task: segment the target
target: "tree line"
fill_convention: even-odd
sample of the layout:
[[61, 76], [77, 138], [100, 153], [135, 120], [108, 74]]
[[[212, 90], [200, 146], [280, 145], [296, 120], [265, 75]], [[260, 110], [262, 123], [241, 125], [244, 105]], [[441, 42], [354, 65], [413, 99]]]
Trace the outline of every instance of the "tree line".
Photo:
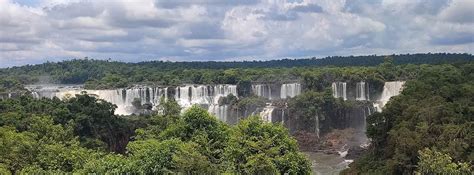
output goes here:
[[467, 54], [459, 54], [439, 53], [433, 54], [430, 53], [426, 54], [414, 54], [379, 56], [375, 55], [363, 56], [329, 57], [323, 58], [289, 59], [262, 61], [245, 61], [223, 62], [210, 61], [198, 62], [184, 62], [152, 61], [136, 63], [131, 63], [86, 59], [78, 59], [53, 63], [52, 62], [36, 65], [29, 65], [18, 67], [0, 69], [0, 79], [11, 79], [24, 84], [58, 83], [63, 84], [86, 84], [87, 88], [101, 89], [121, 87], [125, 87], [139, 83], [146, 84], [177, 85], [185, 83], [206, 84], [235, 84], [241, 81], [248, 80], [256, 82], [265, 81], [293, 81], [305, 72], [312, 71], [316, 71], [320, 68], [340, 67], [338, 68], [375, 66], [384, 63], [387, 57], [391, 58], [394, 65], [419, 64], [442, 64], [446, 63], [453, 64], [459, 63], [460, 64], [474, 60], [474, 56]]

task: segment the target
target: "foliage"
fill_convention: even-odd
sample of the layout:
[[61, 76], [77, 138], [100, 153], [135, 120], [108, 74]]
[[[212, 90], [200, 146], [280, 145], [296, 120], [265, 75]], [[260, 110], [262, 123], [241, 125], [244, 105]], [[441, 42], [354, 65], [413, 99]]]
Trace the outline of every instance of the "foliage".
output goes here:
[[177, 102], [172, 98], [167, 100], [166, 101], [164, 97], [161, 97], [159, 105], [155, 108], [157, 108], [158, 114], [153, 115], [150, 120], [146, 122], [147, 126], [143, 129], [141, 128], [136, 130], [136, 134], [135, 139], [157, 138], [161, 132], [178, 121], [180, 116], [181, 108]]
[[[0, 94], [23, 91], [22, 84], [50, 82], [63, 83], [86, 83], [86, 87], [99, 89], [106, 88], [125, 87], [135, 84], [179, 85], [185, 83], [212, 84], [237, 84], [238, 97], [231, 95], [219, 99], [219, 104], [226, 104], [245, 113], [257, 107], [264, 107], [268, 101], [263, 98], [250, 95], [252, 83], [281, 83], [301, 81], [306, 91], [294, 98], [288, 99], [288, 109], [292, 115], [287, 118], [293, 122], [285, 123], [291, 129], [325, 132], [339, 127], [344, 128], [342, 121], [347, 120], [347, 113], [366, 104], [361, 102], [354, 103], [333, 98], [329, 88], [332, 82], [343, 81], [352, 83], [362, 81], [369, 82], [371, 91], [380, 91], [384, 81], [407, 80], [406, 85], [401, 95], [393, 98], [381, 113], [375, 113], [367, 118], [367, 133], [372, 141], [368, 154], [351, 165], [350, 172], [376, 174], [412, 174], [416, 171], [422, 174], [440, 173], [453, 174], [473, 171], [468, 165], [474, 161], [472, 147], [474, 138], [473, 127], [474, 65], [470, 54], [417, 54], [408, 55], [345, 57], [335, 57], [316, 59], [240, 62], [166, 62], [126, 63], [91, 60], [76, 60], [38, 65], [0, 69]], [[115, 105], [88, 94], [82, 94], [61, 99], [34, 99], [26, 95], [11, 99], [0, 98], [0, 174], [61, 174], [68, 173], [125, 174], [129, 173], [158, 174], [178, 173], [187, 174], [310, 174], [310, 164], [299, 151], [295, 141], [283, 126], [263, 122], [257, 117], [251, 117], [231, 126], [219, 121], [202, 108], [195, 106], [183, 113], [176, 101], [162, 99], [157, 112], [147, 116], [114, 116]], [[135, 101], [135, 105], [142, 110], [152, 108]], [[440, 64], [448, 61], [460, 63], [428, 65], [421, 63]]]
[[[252, 138], [253, 132], [245, 132], [241, 129], [236, 129], [218, 120], [202, 108], [195, 105], [181, 115], [179, 105], [173, 100], [163, 101], [162, 106], [157, 107], [162, 111], [150, 117], [138, 116], [120, 117], [113, 114], [115, 106], [92, 96], [85, 94], [60, 100], [56, 99], [36, 99], [26, 96], [15, 99], [0, 100], [0, 172], [4, 174], [67, 174], [71, 173], [84, 174], [127, 174], [131, 173], [146, 174], [167, 174], [171, 173], [192, 174], [214, 174], [243, 172], [233, 160], [225, 157], [234, 153], [226, 152], [238, 149], [244, 150], [246, 145], [235, 144], [237, 138], [242, 137]], [[264, 124], [260, 121], [251, 121], [256, 126], [261, 125], [265, 127], [259, 131], [267, 140], [259, 144], [268, 145], [262, 149], [272, 150], [264, 155], [258, 152], [247, 152], [248, 160], [245, 171], [266, 174], [288, 172], [292, 174], [310, 171], [307, 160], [299, 153], [295, 142], [283, 127], [270, 124]], [[276, 140], [275, 145], [269, 145], [271, 139]], [[136, 128], [136, 134], [128, 131]], [[124, 151], [120, 151], [119, 146], [124, 146]], [[137, 123], [136, 120], [140, 120], [145, 123]], [[103, 149], [106, 144], [109, 149]], [[244, 119], [243, 123], [250, 123]]]
[[434, 151], [426, 147], [425, 149], [418, 151], [419, 155], [419, 160], [416, 174], [463, 174], [467, 175], [471, 174], [471, 170], [468, 163], [457, 163], [453, 162], [452, 158], [448, 155], [440, 152]]
[[[303, 77], [315, 80], [314, 76], [329, 78], [335, 77], [357, 79], [363, 78], [376, 80], [382, 77], [377, 76], [383, 74], [387, 79], [397, 78], [401, 79], [405, 76], [409, 76], [400, 68], [389, 69], [385, 66], [378, 70], [360, 68], [364, 66], [376, 66], [386, 61], [385, 56], [367, 55], [369, 56], [329, 57], [324, 58], [290, 59], [263, 61], [219, 62], [212, 61], [204, 62], [174, 62], [156, 61], [136, 63], [128, 63], [83, 59], [78, 59], [54, 63], [49, 62], [44, 64], [0, 69], [0, 79], [14, 80], [23, 84], [46, 83], [79, 84], [85, 84], [85, 88], [96, 89], [120, 88], [138, 84], [179, 85], [184, 83], [205, 84], [239, 84], [239, 95], [246, 96], [249, 91], [248, 81], [259, 82], [291, 82]], [[469, 54], [449, 54], [443, 53], [433, 54], [391, 55], [392, 65], [411, 64], [465, 63], [473, 60], [473, 56]], [[345, 66], [350, 67], [340, 72], [342, 76], [326, 74], [335, 70], [335, 66], [341, 67]], [[312, 81], [311, 87], [320, 87], [321, 84], [313, 84], [319, 81]], [[0, 80], [0, 93], [2, 88], [2, 84]], [[308, 74], [312, 76], [300, 76]], [[357, 67], [355, 69], [348, 66]]]
[[[430, 159], [429, 155], [436, 154], [422, 149], [429, 147], [435, 149], [451, 157], [453, 161], [468, 162], [474, 162], [472, 150], [474, 135], [473, 127], [474, 105], [473, 93], [474, 87], [474, 63], [456, 66], [451, 65], [433, 66], [421, 65], [418, 79], [407, 82], [401, 95], [394, 98], [386, 105], [383, 112], [372, 115], [367, 118], [367, 134], [372, 140], [372, 146], [368, 155], [360, 161], [356, 161], [354, 167], [361, 172], [384, 172], [384, 174], [412, 174], [420, 162], [419, 158]], [[424, 167], [424, 161], [420, 165]], [[444, 158], [439, 158], [444, 161]]]
[[3, 79], [0, 79], [0, 93], [5, 92], [13, 91], [24, 90], [24, 88], [22, 84], [18, 80], [7, 78]]
[[232, 134], [230, 138], [228, 147], [226, 149], [226, 159], [228, 159], [231, 164], [231, 170], [241, 174], [310, 174], [310, 164], [302, 154], [297, 152], [298, 149], [296, 141], [289, 136], [287, 129], [280, 125], [276, 125], [269, 123], [263, 123], [258, 116], [254, 116], [242, 121], [232, 130]]

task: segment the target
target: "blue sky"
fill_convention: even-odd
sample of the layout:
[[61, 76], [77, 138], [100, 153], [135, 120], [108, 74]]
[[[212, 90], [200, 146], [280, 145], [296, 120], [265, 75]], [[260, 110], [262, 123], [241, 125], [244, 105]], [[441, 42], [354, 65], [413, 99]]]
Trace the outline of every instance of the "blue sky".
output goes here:
[[474, 53], [474, 1], [470, 0], [228, 0], [175, 0], [171, 1], [151, 0], [0, 0], [0, 67], [4, 67], [86, 57], [100, 59], [109, 59], [131, 62], [150, 60], [192, 61], [201, 60], [252, 60], [311, 57], [315, 56], [385, 54], [400, 53], [441, 52]]

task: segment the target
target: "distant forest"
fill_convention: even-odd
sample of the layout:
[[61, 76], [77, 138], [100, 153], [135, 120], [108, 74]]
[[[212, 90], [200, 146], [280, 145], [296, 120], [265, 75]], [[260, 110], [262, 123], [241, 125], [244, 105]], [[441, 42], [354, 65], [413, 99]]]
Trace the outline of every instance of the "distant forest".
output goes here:
[[379, 65], [388, 59], [395, 65], [403, 65], [412, 64], [416, 65], [425, 64], [460, 64], [473, 61], [474, 57], [472, 54], [428, 53], [424, 54], [383, 55], [353, 56], [338, 56], [322, 58], [294, 59], [289, 59], [262, 61], [244, 61], [222, 62], [213, 61], [195, 62], [183, 62], [153, 61], [133, 63], [88, 59], [76, 59], [68, 61], [56, 62], [49, 62], [41, 64], [0, 69], [0, 83], [15, 88], [20, 84], [39, 84], [50, 83], [73, 84], [86, 84], [86, 88], [99, 89], [126, 87], [135, 84], [144, 84], [177, 85], [186, 83], [201, 84], [236, 84], [240, 81], [245, 80], [256, 82], [269, 80], [281, 82], [290, 81], [294, 81], [302, 77], [303, 73], [309, 71], [313, 72], [334, 67], [368, 67]]

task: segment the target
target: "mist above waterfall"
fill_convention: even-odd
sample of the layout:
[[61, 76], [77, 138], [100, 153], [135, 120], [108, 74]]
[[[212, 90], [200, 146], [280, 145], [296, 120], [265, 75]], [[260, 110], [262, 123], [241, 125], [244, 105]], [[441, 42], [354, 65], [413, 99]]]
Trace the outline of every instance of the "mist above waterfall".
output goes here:
[[403, 88], [403, 86], [405, 82], [403, 81], [395, 81], [391, 82], [385, 82], [382, 93], [381, 94], [379, 98], [374, 104], [374, 108], [378, 111], [382, 111], [382, 109], [387, 103], [390, 99], [391, 97], [399, 95]]

